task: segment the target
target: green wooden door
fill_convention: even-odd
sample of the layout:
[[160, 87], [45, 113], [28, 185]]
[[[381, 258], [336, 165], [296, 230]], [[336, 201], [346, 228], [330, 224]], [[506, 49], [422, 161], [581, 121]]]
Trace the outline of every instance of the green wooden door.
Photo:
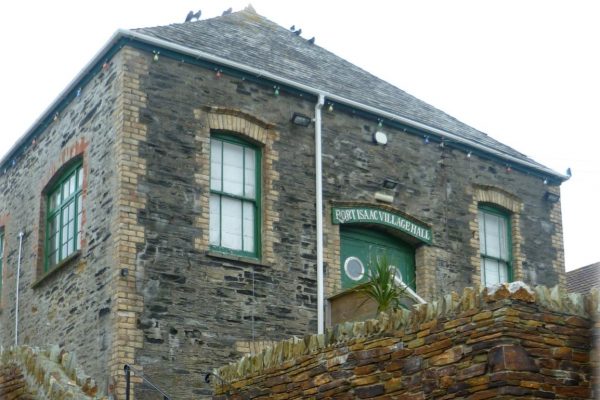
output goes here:
[[409, 245], [394, 237], [378, 231], [361, 228], [354, 228], [344, 227], [340, 230], [341, 238], [341, 263], [342, 288], [349, 288], [366, 281], [368, 277], [368, 270], [371, 261], [385, 255], [390, 264], [396, 267], [403, 281], [414, 290], [415, 287], [414, 249]]

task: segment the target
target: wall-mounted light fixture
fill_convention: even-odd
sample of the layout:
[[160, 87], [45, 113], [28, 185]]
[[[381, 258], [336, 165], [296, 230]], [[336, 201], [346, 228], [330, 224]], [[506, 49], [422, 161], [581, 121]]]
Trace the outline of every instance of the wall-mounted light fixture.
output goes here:
[[547, 191], [546, 193], [545, 191], [544, 199], [549, 203], [553, 204], [558, 203], [560, 199], [560, 195], [553, 193]]
[[297, 125], [305, 127], [309, 126], [312, 121], [312, 119], [308, 116], [300, 113], [294, 112], [292, 118], [291, 117], [291, 122]]
[[392, 190], [396, 188], [398, 184], [398, 182], [390, 178], [385, 178], [382, 184], [382, 186], [383, 188]]
[[387, 134], [382, 131], [378, 130], [373, 135], [372, 139], [374, 143], [378, 144], [383, 145], [387, 144], [388, 140]]

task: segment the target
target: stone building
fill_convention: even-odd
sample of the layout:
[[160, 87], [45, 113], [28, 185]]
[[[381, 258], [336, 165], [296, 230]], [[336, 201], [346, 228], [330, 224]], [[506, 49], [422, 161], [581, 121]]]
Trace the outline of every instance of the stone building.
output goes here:
[[559, 185], [567, 178], [338, 57], [305, 38], [262, 17], [250, 8], [221, 17], [160, 27], [118, 31], [0, 162], [0, 234], [2, 270], [0, 336], [2, 346], [59, 344], [78, 357], [79, 364], [107, 390], [123, 395], [123, 364], [131, 363], [177, 399], [210, 393], [200, 374], [260, 347], [262, 342], [322, 331], [324, 325], [343, 319], [345, 290], [365, 280], [372, 261], [385, 255], [398, 272], [397, 279], [412, 289], [415, 301], [427, 301], [455, 289], [512, 280], [551, 286], [565, 283]]

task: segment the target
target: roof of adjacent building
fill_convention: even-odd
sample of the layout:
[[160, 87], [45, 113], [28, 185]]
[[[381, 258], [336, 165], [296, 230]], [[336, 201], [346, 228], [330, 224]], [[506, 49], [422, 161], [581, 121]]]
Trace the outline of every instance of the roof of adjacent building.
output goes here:
[[308, 40], [256, 13], [251, 6], [246, 9], [227, 15], [209, 19], [133, 30], [139, 33], [266, 71], [272, 74], [367, 105], [453, 134], [529, 163], [536, 165], [542, 169], [547, 168], [523, 154], [417, 98], [315, 44], [311, 44]]
[[574, 270], [566, 272], [567, 282], [567, 287], [569, 292], [588, 293], [593, 288], [600, 288], [600, 262], [599, 262]]

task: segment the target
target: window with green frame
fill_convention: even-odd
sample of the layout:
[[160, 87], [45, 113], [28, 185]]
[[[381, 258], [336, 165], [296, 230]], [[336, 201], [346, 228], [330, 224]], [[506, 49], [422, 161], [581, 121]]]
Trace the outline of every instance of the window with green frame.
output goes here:
[[214, 250], [251, 257], [260, 257], [260, 236], [260, 161], [261, 153], [259, 148], [234, 136], [223, 134], [213, 134], [211, 138], [210, 183], [210, 246]]
[[3, 277], [3, 262], [4, 258], [5, 238], [5, 234], [4, 227], [0, 227], [0, 300], [1, 298], [2, 291]]
[[510, 215], [502, 210], [488, 205], [480, 205], [478, 214], [479, 226], [481, 265], [482, 282], [487, 286], [498, 283], [507, 282], [512, 279], [511, 260], [511, 256]]
[[81, 238], [82, 208], [83, 165], [79, 163], [70, 168], [62, 174], [57, 182], [49, 192], [47, 199], [46, 244], [45, 270], [49, 270], [80, 249]]

